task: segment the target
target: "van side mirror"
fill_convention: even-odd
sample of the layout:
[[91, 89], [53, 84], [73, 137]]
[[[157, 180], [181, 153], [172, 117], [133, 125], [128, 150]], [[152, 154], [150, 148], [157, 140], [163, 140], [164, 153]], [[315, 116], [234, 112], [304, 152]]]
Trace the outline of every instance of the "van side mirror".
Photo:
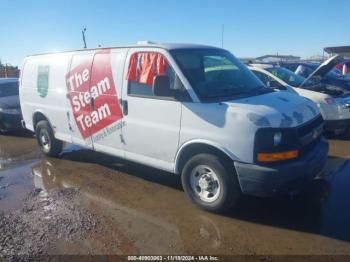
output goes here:
[[170, 87], [170, 80], [168, 76], [164, 75], [158, 75], [154, 77], [152, 90], [154, 95], [157, 96], [166, 97], [170, 97], [174, 96], [174, 89], [173, 91]]

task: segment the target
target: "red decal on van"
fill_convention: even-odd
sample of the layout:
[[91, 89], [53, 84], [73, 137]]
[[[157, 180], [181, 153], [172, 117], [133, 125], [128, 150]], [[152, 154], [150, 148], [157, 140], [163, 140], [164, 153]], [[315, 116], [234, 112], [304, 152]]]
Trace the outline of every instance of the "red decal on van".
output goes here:
[[66, 82], [73, 113], [75, 120], [81, 134], [84, 139], [95, 134], [104, 128], [117, 121], [123, 117], [121, 109], [118, 101], [118, 97], [116, 87], [114, 83], [113, 75], [111, 65], [111, 59], [110, 50], [103, 50], [95, 54], [92, 63], [91, 59], [86, 60], [69, 72], [66, 76]]
[[164, 75], [166, 71], [168, 64], [166, 58], [162, 54], [154, 52], [140, 52], [132, 54], [130, 61], [128, 70], [127, 80], [144, 84], [151, 86], [153, 85], [154, 76], [159, 75]]

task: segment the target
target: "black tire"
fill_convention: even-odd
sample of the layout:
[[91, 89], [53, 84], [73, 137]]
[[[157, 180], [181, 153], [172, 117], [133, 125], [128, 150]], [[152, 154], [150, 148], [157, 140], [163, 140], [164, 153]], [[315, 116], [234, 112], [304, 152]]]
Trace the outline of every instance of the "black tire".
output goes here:
[[[41, 149], [44, 154], [51, 157], [55, 157], [59, 155], [59, 154], [62, 150], [63, 146], [63, 142], [55, 138], [49, 122], [45, 120], [39, 122], [36, 126], [35, 130], [37, 141]], [[45, 141], [44, 141], [43, 137], [45, 137]]]
[[[211, 154], [198, 154], [190, 159], [185, 165], [182, 172], [182, 184], [185, 192], [192, 202], [202, 209], [212, 212], [221, 213], [226, 211], [233, 207], [238, 201], [241, 195], [241, 191], [236, 173], [232, 162]], [[219, 192], [214, 195], [212, 202], [202, 200], [197, 191], [201, 191], [197, 185], [195, 190], [191, 184], [191, 176], [202, 177], [202, 175], [198, 175], [196, 171], [199, 168], [203, 168], [204, 165], [214, 172], [217, 178], [216, 184], [218, 183], [220, 188]]]

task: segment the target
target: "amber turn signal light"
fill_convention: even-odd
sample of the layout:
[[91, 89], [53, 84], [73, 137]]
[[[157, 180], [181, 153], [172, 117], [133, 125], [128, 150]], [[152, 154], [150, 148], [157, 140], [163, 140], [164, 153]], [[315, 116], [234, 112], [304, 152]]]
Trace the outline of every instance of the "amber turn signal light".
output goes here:
[[258, 153], [257, 159], [261, 162], [273, 162], [287, 160], [297, 158], [299, 154], [299, 151], [297, 150], [292, 150], [292, 151], [273, 153]]

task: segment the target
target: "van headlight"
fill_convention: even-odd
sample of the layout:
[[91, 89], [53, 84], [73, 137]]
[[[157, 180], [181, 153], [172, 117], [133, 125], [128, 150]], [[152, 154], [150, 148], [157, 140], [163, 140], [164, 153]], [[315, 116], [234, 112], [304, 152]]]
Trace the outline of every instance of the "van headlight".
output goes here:
[[256, 160], [260, 162], [272, 162], [286, 160], [290, 159], [297, 158], [299, 154], [298, 148], [300, 147], [298, 136], [296, 129], [292, 128], [264, 128], [257, 130], [255, 137], [255, 152]]
[[280, 131], [276, 132], [275, 131], [273, 138], [274, 145], [275, 147], [281, 145], [282, 141], [282, 132], [278, 132]]
[[21, 114], [21, 110], [16, 108], [16, 109], [0, 108], [0, 113], [12, 115], [17, 115]]
[[350, 99], [348, 98], [344, 99], [342, 99], [341, 102], [342, 107], [345, 108], [350, 108]]
[[332, 98], [325, 98], [324, 100], [326, 104], [331, 105], [333, 105], [337, 103], [336, 99]]
[[326, 98], [325, 100], [326, 104], [331, 105], [339, 105], [343, 106], [345, 104], [345, 100], [342, 98]]

